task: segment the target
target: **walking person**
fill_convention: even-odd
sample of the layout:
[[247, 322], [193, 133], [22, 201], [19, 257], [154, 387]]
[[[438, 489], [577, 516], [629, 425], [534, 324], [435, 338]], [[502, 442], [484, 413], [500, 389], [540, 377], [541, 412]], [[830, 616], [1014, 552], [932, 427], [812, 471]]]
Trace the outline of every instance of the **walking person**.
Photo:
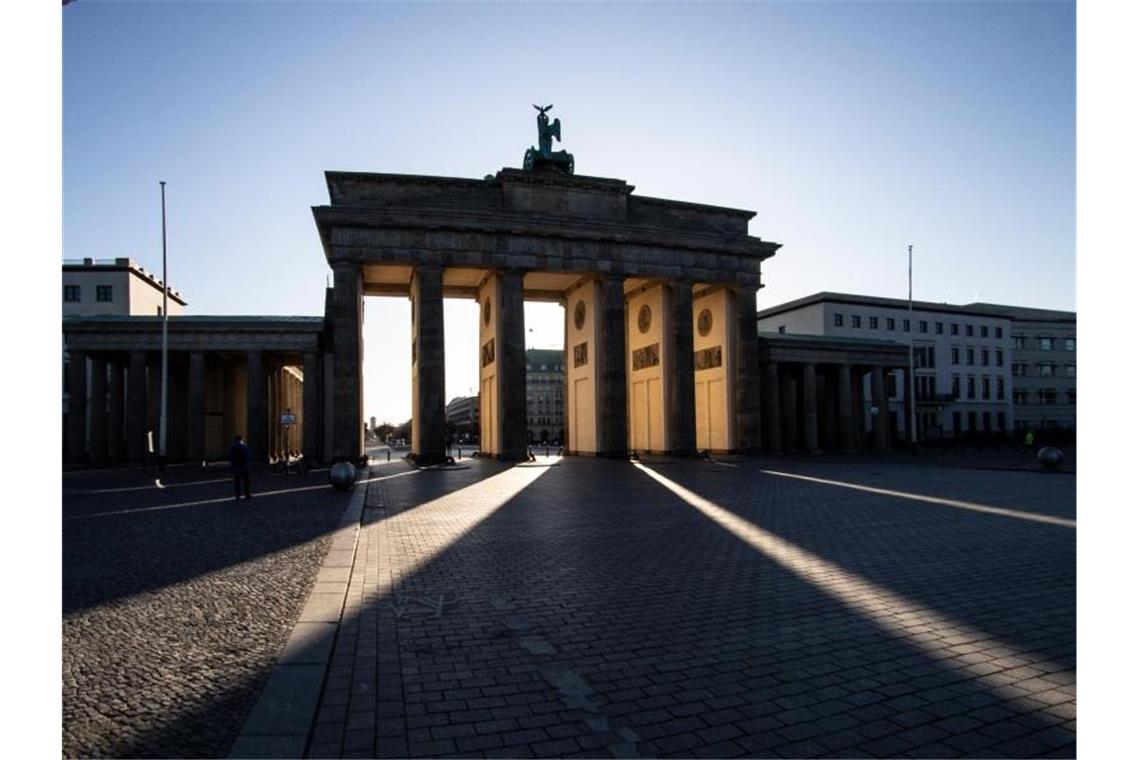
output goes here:
[[229, 450], [229, 457], [233, 477], [235, 496], [235, 500], [240, 499], [243, 493], [246, 499], [251, 498], [250, 474], [251, 454], [250, 450], [243, 440], [241, 435], [235, 435], [234, 440]]
[[1032, 429], [1028, 429], [1024, 438], [1024, 443], [1021, 454], [1023, 457], [1028, 450], [1031, 454], [1035, 452], [1033, 449], [1035, 437]]

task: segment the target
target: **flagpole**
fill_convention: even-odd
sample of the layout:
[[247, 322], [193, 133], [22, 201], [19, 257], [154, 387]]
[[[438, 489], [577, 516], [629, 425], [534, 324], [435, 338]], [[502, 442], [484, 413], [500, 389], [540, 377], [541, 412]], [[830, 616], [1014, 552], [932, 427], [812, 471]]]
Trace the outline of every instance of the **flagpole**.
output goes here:
[[163, 290], [162, 297], [161, 375], [160, 415], [159, 432], [159, 466], [164, 469], [166, 452], [167, 430], [168, 372], [168, 294], [169, 288], [167, 270], [167, 242], [165, 196], [165, 181], [160, 181], [162, 204], [162, 277]]
[[913, 343], [913, 326], [912, 273], [912, 245], [908, 245], [908, 315], [911, 319], [912, 325], [912, 331], [908, 332], [909, 342], [908, 359], [909, 371], [908, 388], [910, 431], [910, 441], [913, 449], [916, 445], [916, 410]]

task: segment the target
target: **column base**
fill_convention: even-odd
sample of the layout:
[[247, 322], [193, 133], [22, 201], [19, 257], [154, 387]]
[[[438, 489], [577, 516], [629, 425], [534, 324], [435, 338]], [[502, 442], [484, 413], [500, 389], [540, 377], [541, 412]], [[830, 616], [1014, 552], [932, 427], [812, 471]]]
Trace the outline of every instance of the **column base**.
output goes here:
[[427, 467], [442, 464], [454, 464], [454, 458], [441, 454], [422, 454], [408, 453], [406, 458], [417, 467]]

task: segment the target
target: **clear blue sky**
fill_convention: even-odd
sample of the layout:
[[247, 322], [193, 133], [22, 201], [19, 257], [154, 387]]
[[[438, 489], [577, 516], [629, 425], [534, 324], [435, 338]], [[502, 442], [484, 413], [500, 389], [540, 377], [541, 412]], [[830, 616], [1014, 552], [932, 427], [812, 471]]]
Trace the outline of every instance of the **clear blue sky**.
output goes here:
[[[171, 281], [188, 298], [192, 314], [320, 314], [327, 269], [309, 208], [327, 202], [324, 169], [479, 177], [519, 163], [536, 139], [532, 103], [553, 103], [579, 174], [621, 177], [646, 195], [753, 209], [752, 234], [785, 245], [765, 266], [761, 308], [824, 289], [905, 297], [907, 243], [915, 245], [915, 298], [949, 302], [985, 301], [1075, 309], [1075, 12], [1073, 3], [775, 3], [716, 5], [433, 5], [249, 3], [155, 4], [78, 1], [64, 8], [64, 258], [132, 256], [149, 269], [161, 268], [158, 180], [168, 181]], [[397, 421], [410, 415], [407, 301], [368, 298], [366, 310], [366, 414]], [[476, 386], [475, 304], [448, 302], [448, 396]], [[557, 310], [527, 310], [536, 346], [561, 344]]]

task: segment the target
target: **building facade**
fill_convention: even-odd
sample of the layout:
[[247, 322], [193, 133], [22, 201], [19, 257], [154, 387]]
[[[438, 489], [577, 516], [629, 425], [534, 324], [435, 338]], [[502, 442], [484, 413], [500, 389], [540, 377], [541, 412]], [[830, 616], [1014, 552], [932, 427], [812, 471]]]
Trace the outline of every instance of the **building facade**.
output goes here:
[[[62, 269], [62, 311], [64, 316], [149, 315], [161, 316], [164, 283], [128, 257], [103, 260], [86, 258], [78, 260], [65, 260]], [[167, 308], [170, 316], [183, 315], [187, 302], [176, 290], [167, 289]]]
[[563, 442], [565, 438], [564, 400], [565, 396], [565, 371], [564, 350], [532, 349], [526, 350], [526, 386], [528, 442], [532, 444]]
[[[919, 440], [1008, 434], [1023, 427], [1075, 427], [1076, 322], [1075, 313], [980, 303], [957, 305], [915, 301], [909, 309], [907, 300], [824, 292], [762, 310], [758, 314], [759, 333], [796, 334], [891, 341], [914, 348], [914, 368], [916, 429]], [[904, 431], [907, 425], [904, 373], [897, 369], [888, 376], [888, 409], [891, 431]], [[870, 403], [863, 414], [871, 415]]]
[[453, 398], [446, 406], [446, 415], [447, 425], [453, 442], [466, 443], [477, 440], [479, 429], [479, 415], [478, 396], [467, 396]]

